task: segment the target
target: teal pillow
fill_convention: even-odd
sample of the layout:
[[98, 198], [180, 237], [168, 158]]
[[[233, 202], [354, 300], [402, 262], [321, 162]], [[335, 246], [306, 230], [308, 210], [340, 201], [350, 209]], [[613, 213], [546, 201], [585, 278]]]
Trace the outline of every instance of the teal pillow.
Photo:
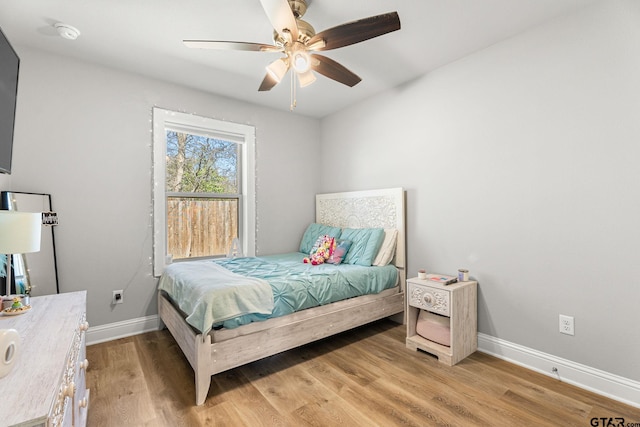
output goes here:
[[339, 238], [352, 241], [351, 247], [347, 253], [343, 263], [348, 264], [352, 264], [366, 266], [371, 266], [377, 254], [384, 239], [384, 228], [372, 228], [354, 229], [344, 228]]
[[302, 238], [300, 245], [299, 252], [309, 254], [318, 238], [319, 237], [325, 235], [336, 238], [340, 236], [341, 228], [324, 225], [316, 223], [311, 223], [307, 228]]

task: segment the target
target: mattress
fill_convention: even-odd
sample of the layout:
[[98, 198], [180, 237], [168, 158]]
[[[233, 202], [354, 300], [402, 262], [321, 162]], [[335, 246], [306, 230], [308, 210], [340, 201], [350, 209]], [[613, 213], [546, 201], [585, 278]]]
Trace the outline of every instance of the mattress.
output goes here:
[[[263, 310], [249, 310], [236, 316], [218, 320], [215, 314], [207, 313], [204, 319], [193, 315], [187, 308], [193, 306], [193, 302], [183, 301], [180, 294], [185, 292], [175, 292], [177, 282], [181, 282], [184, 286], [188, 286], [180, 276], [180, 263], [173, 264], [171, 275], [166, 274], [161, 278], [159, 288], [167, 292], [181, 310], [187, 313], [187, 322], [205, 334], [210, 328], [235, 328], [249, 323], [282, 316], [302, 310], [358, 296], [377, 293], [396, 286], [398, 281], [398, 269], [393, 265], [368, 267], [348, 264], [333, 265], [325, 264], [315, 266], [301, 262], [307, 254], [296, 252], [270, 256], [196, 261], [183, 264], [204, 263], [213, 263], [224, 268], [233, 274], [253, 280], [266, 282], [271, 289], [272, 297], [272, 309], [269, 314]], [[215, 309], [216, 292], [217, 285], [211, 284], [211, 295], [204, 298], [213, 302], [207, 309]], [[210, 326], [207, 318], [214, 318]]]

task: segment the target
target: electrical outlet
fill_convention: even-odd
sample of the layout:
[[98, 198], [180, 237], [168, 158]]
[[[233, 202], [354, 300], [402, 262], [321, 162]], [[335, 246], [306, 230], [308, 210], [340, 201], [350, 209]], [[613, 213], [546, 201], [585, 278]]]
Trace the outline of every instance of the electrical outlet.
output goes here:
[[559, 332], [564, 334], [571, 335], [571, 336], [575, 335], [574, 326], [574, 320], [573, 316], [559, 315]]
[[123, 290], [115, 290], [113, 291], [112, 300], [112, 305], [124, 303], [123, 302]]

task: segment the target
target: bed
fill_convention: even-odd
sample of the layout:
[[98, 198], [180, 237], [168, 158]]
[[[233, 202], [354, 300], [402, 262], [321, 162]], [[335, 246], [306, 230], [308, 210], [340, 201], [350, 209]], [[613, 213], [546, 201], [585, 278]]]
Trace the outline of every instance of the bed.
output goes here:
[[[235, 317], [221, 321], [210, 322], [209, 318], [194, 320], [192, 315], [179, 308], [183, 303], [163, 290], [158, 291], [158, 308], [161, 321], [171, 333], [195, 372], [195, 392], [197, 405], [203, 404], [208, 394], [212, 375], [354, 328], [387, 317], [401, 323], [404, 319], [405, 251], [405, 196], [402, 188], [325, 194], [316, 195], [316, 214], [315, 223], [331, 227], [353, 230], [372, 228], [383, 228], [388, 239], [391, 231], [395, 242], [395, 247], [390, 264], [395, 277], [393, 285], [380, 288], [368, 286], [370, 293], [359, 296], [343, 295], [346, 299], [335, 296], [317, 306], [287, 313], [286, 310], [274, 317], [266, 313], [262, 318], [242, 319]], [[327, 271], [329, 275], [334, 274], [333, 266], [319, 265], [305, 269], [316, 272]], [[216, 263], [234, 271], [241, 262], [234, 260], [223, 260]], [[260, 257], [256, 262], [270, 262], [269, 257]], [[297, 262], [302, 266], [302, 261], [298, 253]], [[380, 267], [367, 267], [371, 269], [384, 269]], [[237, 273], [227, 273], [230, 277]], [[368, 278], [372, 282], [378, 279]], [[298, 267], [290, 264], [292, 269]]]

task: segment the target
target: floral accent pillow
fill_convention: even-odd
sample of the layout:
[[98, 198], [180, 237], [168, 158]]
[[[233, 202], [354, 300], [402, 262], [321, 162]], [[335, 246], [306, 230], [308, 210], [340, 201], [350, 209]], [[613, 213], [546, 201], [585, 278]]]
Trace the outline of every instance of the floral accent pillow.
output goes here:
[[332, 264], [340, 264], [344, 259], [351, 246], [352, 242], [349, 240], [337, 239], [335, 248], [332, 254], [325, 262]]
[[310, 256], [303, 259], [303, 263], [309, 263], [313, 265], [317, 265], [322, 264], [331, 257], [335, 248], [335, 238], [328, 235], [322, 235], [317, 239], [310, 252]]

